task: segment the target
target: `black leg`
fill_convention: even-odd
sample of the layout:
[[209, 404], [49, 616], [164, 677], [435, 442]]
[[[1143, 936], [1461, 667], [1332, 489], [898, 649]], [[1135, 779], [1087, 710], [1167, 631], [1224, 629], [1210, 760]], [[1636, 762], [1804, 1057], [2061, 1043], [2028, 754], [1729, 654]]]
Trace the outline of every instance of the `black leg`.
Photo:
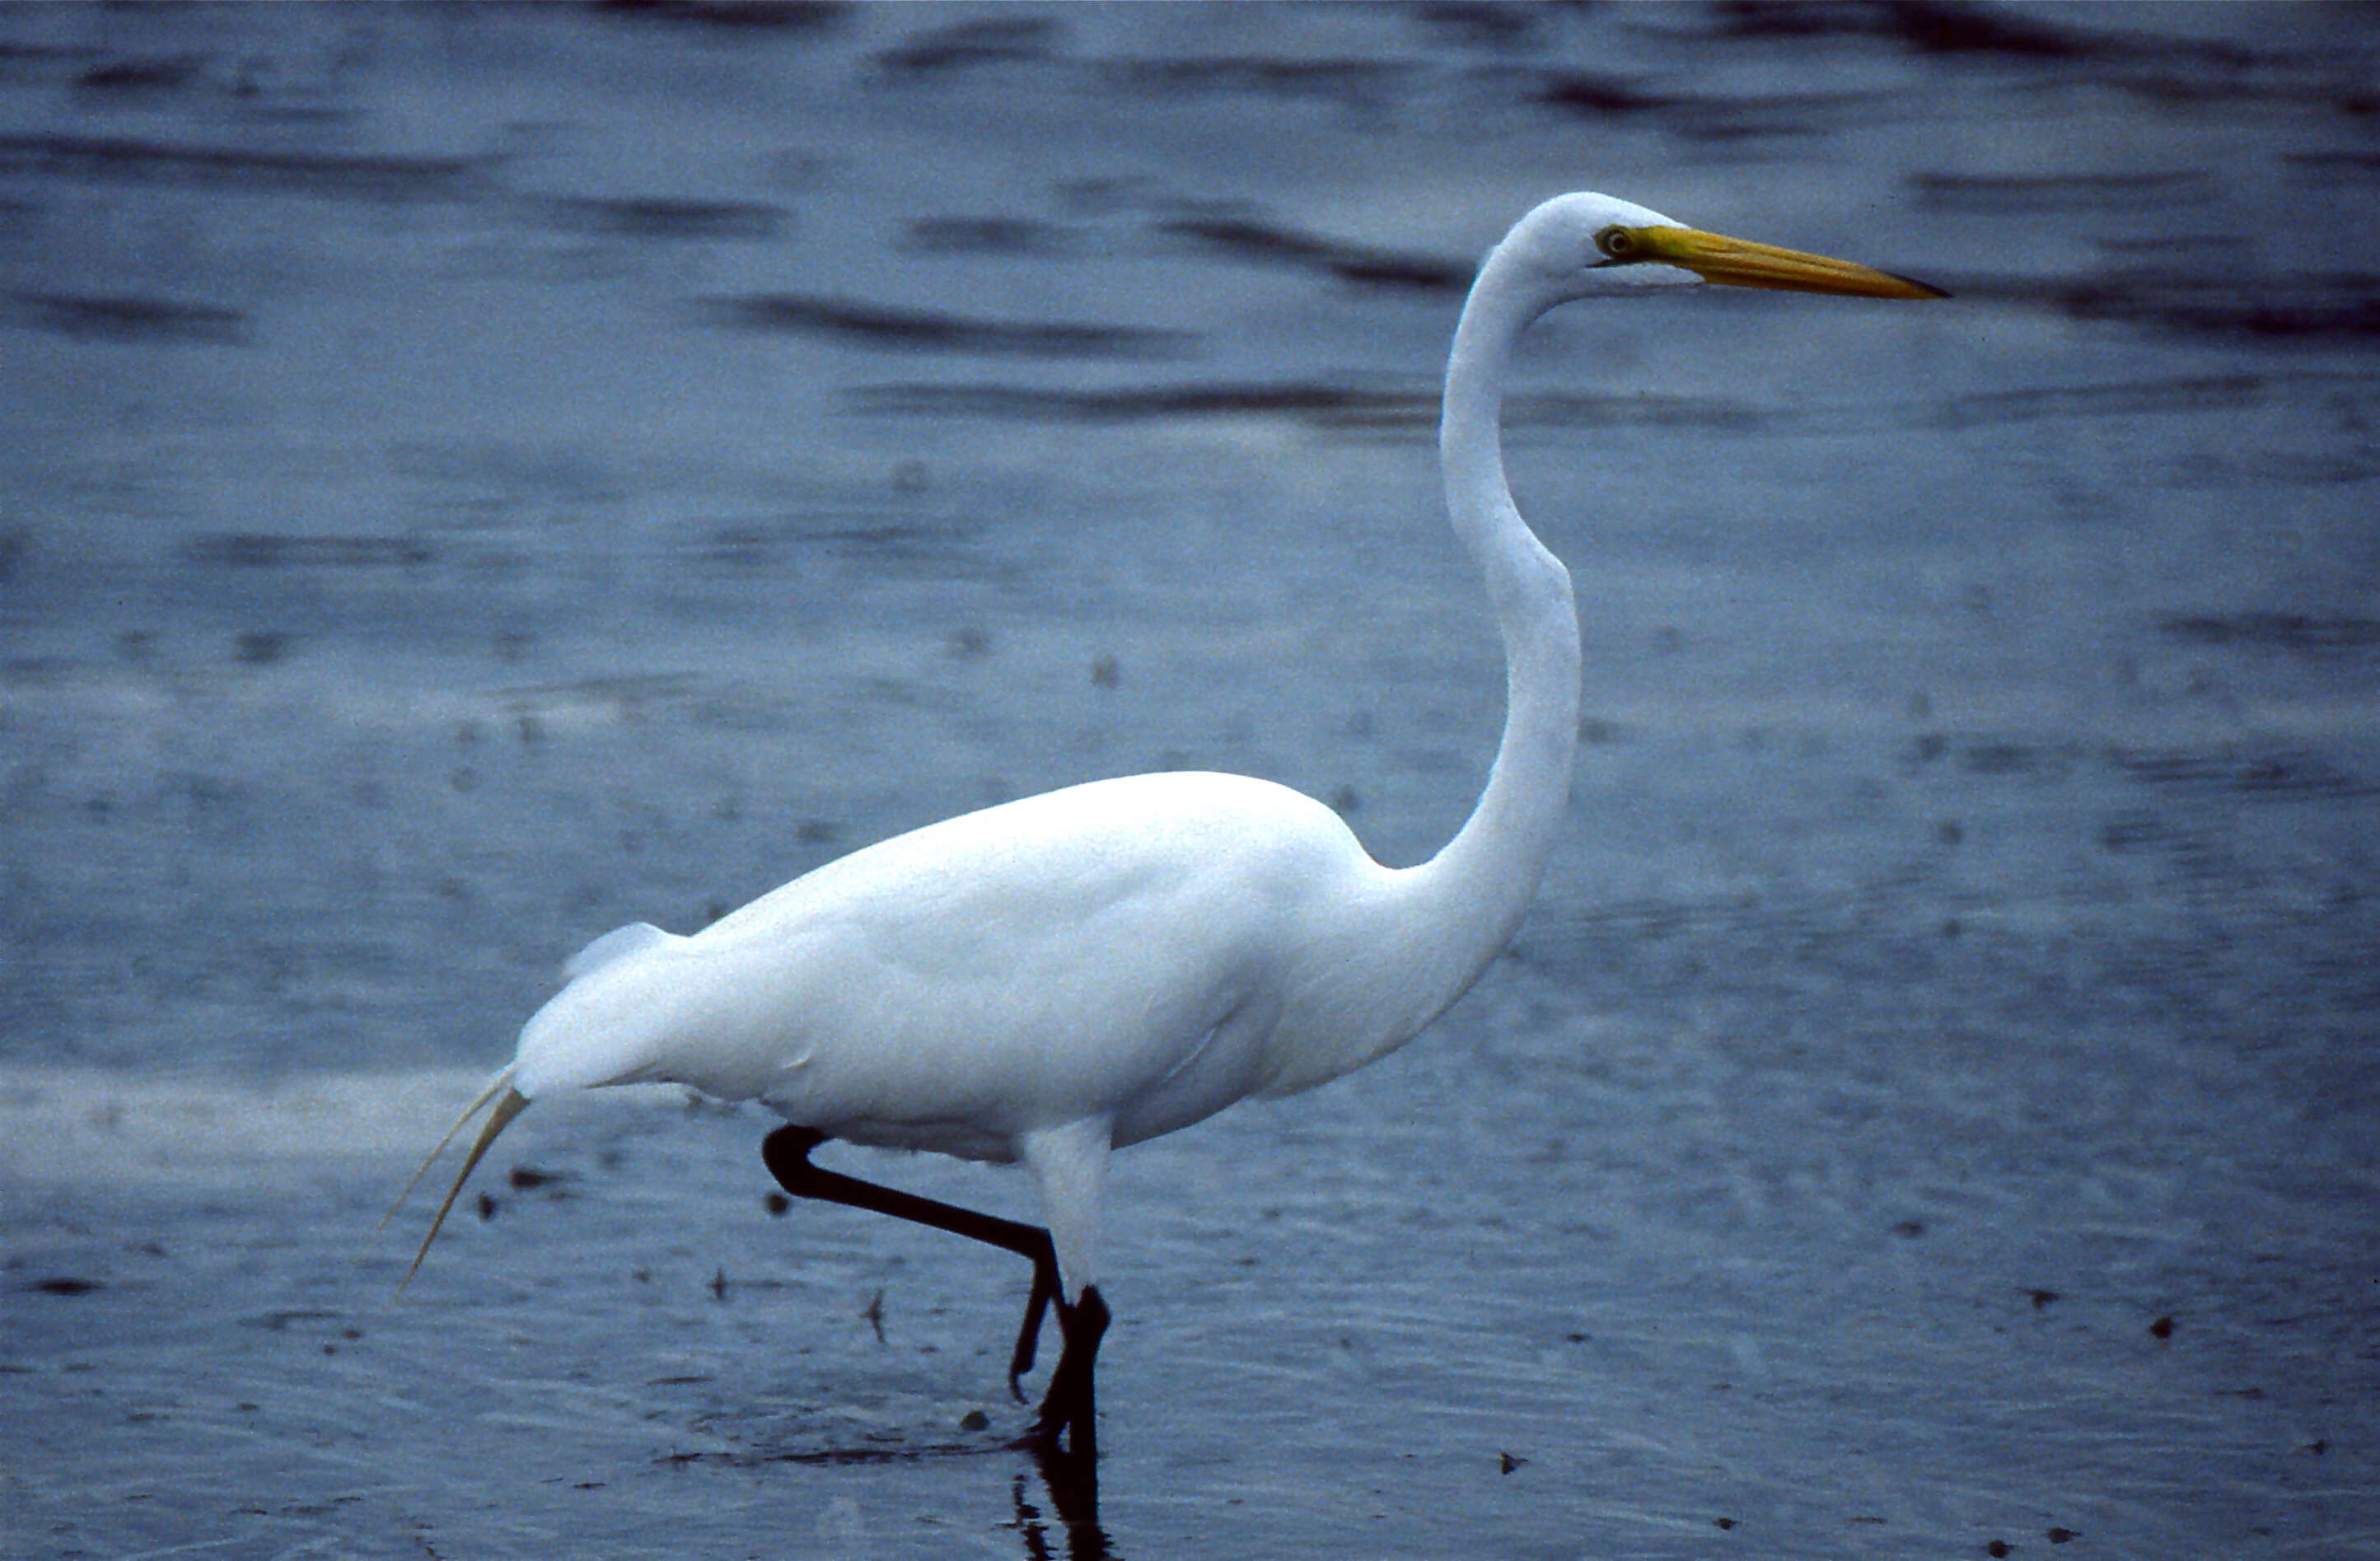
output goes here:
[[1111, 1316], [1096, 1285], [1085, 1285], [1079, 1301], [1070, 1304], [1061, 1299], [1056, 1302], [1062, 1342], [1061, 1354], [1029, 1439], [1048, 1454], [1058, 1455], [1062, 1440], [1064, 1457], [1087, 1468], [1097, 1456], [1094, 1378], [1097, 1351]]
[[1019, 1403], [1026, 1401], [1019, 1383], [1035, 1366], [1042, 1319], [1062, 1292], [1052, 1247], [1045, 1228], [1022, 1227], [1039, 1238], [1039, 1249], [1027, 1254], [1035, 1262], [1035, 1276], [1009, 1370], [1009, 1382], [1013, 1398]]
[[[1053, 1303], [1059, 1312], [1062, 1349], [1035, 1429], [1034, 1438], [1053, 1446], [1067, 1424], [1076, 1428], [1069, 1443], [1078, 1453], [1090, 1446], [1092, 1361], [1109, 1317], [1094, 1289], [1087, 1286], [1083, 1303], [1070, 1307], [1063, 1301], [1053, 1246], [1047, 1229], [976, 1212], [822, 1169], [810, 1163], [808, 1156], [829, 1136], [808, 1128], [789, 1125], [770, 1133], [762, 1144], [763, 1161], [789, 1194], [844, 1204], [941, 1229], [1016, 1252], [1034, 1264], [1034, 1281], [1008, 1374], [1013, 1397], [1024, 1402], [1020, 1381], [1034, 1366], [1042, 1318]], [[1096, 1325], [1087, 1324], [1080, 1315], [1096, 1306]], [[1078, 1350], [1077, 1336], [1087, 1328], [1088, 1343]]]

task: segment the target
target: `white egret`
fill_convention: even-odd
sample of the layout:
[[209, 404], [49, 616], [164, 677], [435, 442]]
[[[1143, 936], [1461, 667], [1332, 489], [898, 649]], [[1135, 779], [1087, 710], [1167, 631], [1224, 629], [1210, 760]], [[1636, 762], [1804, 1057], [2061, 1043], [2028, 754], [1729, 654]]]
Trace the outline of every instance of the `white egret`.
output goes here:
[[[763, 1145], [768, 1166], [786, 1189], [957, 1231], [1031, 1257], [1037, 1277], [1011, 1369], [1011, 1388], [1030, 1366], [1045, 1307], [1056, 1304], [1063, 1346], [1034, 1427], [1040, 1446], [1087, 1456], [1094, 1446], [1093, 1362], [1109, 1313], [1098, 1289], [1102, 1186], [1110, 1151], [1190, 1125], [1244, 1098], [1285, 1096], [1327, 1082], [1401, 1047], [1458, 998], [1502, 949], [1532, 900], [1565, 808], [1579, 717], [1580, 643], [1570, 576], [1516, 511], [1503, 475], [1498, 418], [1508, 366], [1527, 325], [1556, 304], [1637, 287], [1700, 282], [1888, 298], [1936, 298], [1939, 290], [1865, 267], [1710, 235], [1604, 194], [1572, 193], [1532, 210], [1486, 258], [1460, 318], [1446, 375], [1439, 447], [1451, 523], [1484, 575], [1508, 658], [1508, 707], [1500, 747], [1475, 811], [1438, 855], [1407, 869], [1380, 866], [1330, 806], [1272, 782], [1222, 773], [1161, 773], [1096, 781], [958, 817], [860, 850], [783, 886], [689, 937], [638, 924], [600, 937], [566, 965], [566, 984], [523, 1028], [516, 1056], [456, 1126], [494, 1107], [421, 1247], [422, 1255], [488, 1146], [530, 1100], [568, 1090], [669, 1080], [725, 1100], [758, 1100], [787, 1120]], [[1025, 1166], [1038, 1185], [1048, 1229], [1000, 1220], [817, 1169], [807, 1156], [827, 1138]]]

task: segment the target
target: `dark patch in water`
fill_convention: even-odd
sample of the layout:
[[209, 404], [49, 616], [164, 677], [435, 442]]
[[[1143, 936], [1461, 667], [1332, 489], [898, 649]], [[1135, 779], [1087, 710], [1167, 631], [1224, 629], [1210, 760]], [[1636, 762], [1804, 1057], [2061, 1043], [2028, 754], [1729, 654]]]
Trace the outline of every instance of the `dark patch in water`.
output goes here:
[[[974, 417], [1031, 421], [1115, 423], [1219, 417], [1285, 417], [1331, 430], [1398, 437], [1426, 435], [1436, 427], [1441, 403], [1437, 392], [1412, 392], [1305, 382], [1178, 384], [1085, 392], [1008, 385], [882, 384], [857, 388], [850, 397], [856, 409], [873, 416]], [[1685, 427], [1743, 432], [1764, 427], [1768, 417], [1755, 408], [1685, 396], [1553, 394], [1516, 398], [1508, 404], [1504, 422], [1508, 431], [1541, 428]]]
[[0, 663], [0, 680], [13, 686], [52, 687], [61, 684], [78, 670], [79, 663], [64, 657], [13, 657]]
[[2203, 64], [2247, 64], [2252, 59], [2246, 52], [2219, 43], [2187, 40], [2139, 39], [2098, 30], [2065, 27], [2038, 15], [1951, 0], [1886, 0], [1876, 4], [1827, 0], [1733, 0], [1716, 8], [1721, 32], [1740, 37], [1868, 37], [1893, 42], [1924, 54], [1997, 54], [2034, 60], [2102, 61], [2187, 55]]
[[42, 135], [0, 137], [0, 171], [55, 177], [380, 200], [455, 200], [484, 193], [490, 160], [478, 158], [428, 158], [258, 151], [236, 148], [184, 146], [133, 139]]
[[1668, 125], [1672, 133], [1701, 140], [1729, 141], [1833, 133], [1874, 123], [1886, 110], [1880, 94], [1847, 92], [1682, 100]]
[[2380, 275], [2352, 272], [2240, 277], [2144, 270], [2078, 281], [1985, 283], [1970, 288], [1975, 296], [2046, 302], [2077, 318], [2113, 321], [2207, 336], [2265, 340], [2319, 338], [2362, 340], [2380, 335]]
[[1956, 749], [1959, 765], [1967, 772], [1982, 775], [2062, 775], [2068, 771], [2075, 756], [2072, 748], [1994, 740], [1978, 740], [1960, 744]]
[[634, 701], [674, 698], [690, 691], [696, 683], [690, 674], [664, 672], [588, 677], [561, 683], [516, 687], [502, 691], [507, 697], [611, 701]]
[[[1697, 397], [1648, 393], [1619, 393], [1611, 394], [1558, 393], [1514, 397], [1508, 403], [1505, 420], [1508, 430], [1542, 426], [1575, 428], [1665, 427], [1748, 433], [1770, 425], [1776, 419], [1767, 411], [1739, 404]], [[1429, 409], [1434, 417], [1437, 408], [1434, 397]]]
[[1645, 92], [1617, 79], [1572, 73], [1550, 74], [1540, 86], [1539, 101], [1578, 116], [1594, 119], [1636, 115], [1667, 111], [1680, 101], [1673, 97]]
[[1572, 116], [1596, 120], [1657, 117], [1670, 133], [1700, 140], [1730, 141], [1825, 133], [1875, 118], [1882, 100], [1871, 93], [1828, 93], [1694, 97], [1655, 93], [1613, 78], [1554, 72], [1542, 79], [1535, 95], [1537, 102]]
[[2240, 252], [2249, 241], [2236, 235], [2217, 232], [2155, 233], [2097, 238], [2094, 242], [2101, 251], [2112, 257], [2178, 257], [2182, 260], [2204, 261], [2213, 258], [2219, 264], [2221, 256]]
[[992, 255], [1030, 259], [1056, 259], [1079, 254], [1084, 247], [1076, 233], [1056, 224], [1025, 219], [996, 217], [942, 217], [918, 219], [909, 225], [910, 248], [932, 254]]
[[1425, 75], [1426, 67], [1397, 62], [1338, 58], [1298, 59], [1243, 56], [1118, 61], [1104, 67], [1113, 84], [1120, 89], [1165, 95], [1242, 94], [1281, 99], [1314, 98], [1354, 106], [1379, 107], [1401, 100], [1407, 86]]
[[334, 1321], [345, 1315], [337, 1311], [316, 1308], [281, 1308], [241, 1319], [242, 1325], [274, 1332], [287, 1331], [293, 1324]]
[[2342, 174], [2368, 176], [2380, 175], [2380, 151], [2335, 150], [2284, 152], [2284, 162], [2325, 183]]
[[247, 631], [236, 636], [234, 647], [235, 659], [243, 665], [259, 666], [277, 664], [286, 659], [294, 644], [294, 637], [284, 631]]
[[2092, 385], [1976, 393], [1958, 397], [1945, 405], [1937, 419], [1941, 427], [1951, 429], [2050, 418], [2064, 420], [2079, 417], [2155, 415], [2203, 411], [2231, 412], [2258, 397], [2267, 385], [2265, 378], [2251, 373], [2116, 384]]
[[2114, 749], [2107, 755], [2110, 766], [2128, 778], [2148, 783], [2203, 787], [2254, 795], [2291, 797], [2344, 798], [2371, 795], [2379, 788], [2340, 769], [2315, 754], [2286, 751], [2259, 753], [2227, 747], [2210, 751], [2180, 749]]
[[2091, 174], [2044, 175], [1978, 175], [1919, 174], [1912, 180], [1921, 208], [1937, 212], [2009, 215], [2024, 214], [2161, 211], [2205, 201], [2215, 194], [2215, 181], [2203, 170], [2163, 174]]
[[878, 566], [947, 563], [961, 557], [982, 529], [972, 523], [892, 514], [826, 515], [805, 514], [778, 519], [723, 522], [712, 525], [693, 549], [703, 563], [736, 570], [766, 570], [789, 564], [803, 552], [820, 550], [834, 557]]
[[233, 533], [199, 537], [186, 545], [183, 552], [188, 561], [198, 565], [249, 568], [413, 566], [431, 563], [436, 554], [429, 545], [408, 538], [371, 536], [300, 536], [272, 534]]
[[2277, 485], [2318, 487], [2363, 482], [2380, 475], [2380, 460], [2344, 453], [2297, 453], [2234, 447], [2231, 451], [2200, 450], [2183, 459], [2177, 467], [2177, 484], [2207, 487], [2239, 486], [2267, 488]]
[[2045, 744], [1986, 737], [1951, 739], [1938, 732], [1927, 732], [1912, 739], [1901, 751], [1901, 768], [1910, 774], [1948, 758], [1966, 773], [1987, 776], [2037, 776], [2053, 779], [2068, 774], [2082, 751], [2072, 744]]
[[1222, 416], [1291, 417], [1333, 424], [1409, 420], [1418, 415], [1435, 416], [1437, 398], [1307, 383], [1155, 386], [1102, 391], [1071, 391], [994, 385], [881, 385], [858, 388], [852, 399], [862, 411], [910, 416], [971, 416], [1034, 420], [1111, 422]]
[[163, 91], [177, 91], [195, 80], [205, 64], [204, 57], [197, 54], [112, 60], [88, 68], [75, 83], [78, 91], [102, 93]]
[[743, 1451], [667, 1455], [657, 1462], [674, 1465], [705, 1462], [733, 1467], [754, 1468], [781, 1464], [836, 1467], [911, 1464], [954, 1458], [967, 1458], [1014, 1451], [1008, 1444], [998, 1441], [972, 1443], [933, 1443], [836, 1447], [799, 1451]]
[[2251, 611], [2229, 614], [2168, 615], [2156, 621], [2160, 633], [2195, 644], [2274, 648], [2307, 655], [2330, 655], [2380, 646], [2380, 620], [2356, 617], [2315, 617], [2294, 613]]
[[1468, 288], [1474, 268], [1451, 261], [1354, 245], [1272, 226], [1247, 219], [1186, 218], [1164, 223], [1162, 231], [1238, 259], [1291, 265], [1321, 272], [1350, 283], [1453, 294]]
[[1546, 12], [1536, 6], [1495, 3], [1491, 0], [1435, 0], [1415, 7], [1411, 19], [1439, 41], [1455, 45], [1502, 50], [1531, 49], [1540, 44]]
[[965, 319], [935, 311], [905, 309], [838, 299], [785, 295], [753, 295], [704, 300], [700, 307], [710, 322], [735, 329], [814, 334], [897, 349], [1032, 357], [1148, 358], [1184, 356], [1196, 345], [1196, 335], [1181, 332], [1072, 322], [1023, 322]]
[[1856, 4], [1840, 0], [1726, 0], [1711, 12], [1720, 33], [1739, 37], [1866, 37], [1889, 39], [1927, 53], [1995, 52], [2051, 58], [2074, 58], [2085, 50], [2080, 39], [2030, 18], [2012, 18], [1940, 0], [1903, 0], [1897, 4]]
[[884, 70], [900, 73], [928, 74], [994, 64], [1034, 62], [1050, 58], [1061, 33], [1057, 21], [1046, 17], [1007, 15], [982, 18], [926, 31], [876, 55], [876, 64]]
[[181, 342], [225, 345], [244, 344], [248, 340], [247, 317], [242, 311], [218, 306], [185, 303], [152, 297], [14, 292], [6, 296], [5, 309], [8, 323], [78, 337], [136, 343]]
[[609, 198], [557, 197], [540, 202], [548, 224], [567, 230], [643, 240], [765, 240], [778, 237], [790, 224], [791, 215], [783, 208], [760, 202], [685, 199], [662, 197]]
[[2175, 840], [2177, 831], [2160, 817], [2148, 814], [2128, 814], [2109, 820], [2102, 829], [2100, 842], [2104, 849], [2116, 853], [2140, 849], [2164, 846]]
[[607, 15], [725, 29], [818, 33], [840, 23], [852, 8], [839, 0], [598, 0], [597, 10]]
[[105, 1288], [103, 1282], [78, 1277], [61, 1276], [31, 1281], [19, 1288], [28, 1292], [67, 1297], [82, 1296]]

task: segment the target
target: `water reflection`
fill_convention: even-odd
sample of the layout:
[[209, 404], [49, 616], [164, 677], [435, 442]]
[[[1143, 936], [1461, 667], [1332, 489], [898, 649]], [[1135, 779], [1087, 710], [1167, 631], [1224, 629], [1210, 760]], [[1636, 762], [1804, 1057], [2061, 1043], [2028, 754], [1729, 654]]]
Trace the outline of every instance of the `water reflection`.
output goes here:
[[[785, 1471], [793, 1468], [865, 1470], [963, 1462], [989, 1455], [1019, 1453], [1030, 1459], [1030, 1470], [1019, 1467], [1010, 1481], [1013, 1528], [1023, 1539], [1025, 1555], [1034, 1561], [1064, 1555], [1075, 1561], [1102, 1561], [1118, 1555], [1100, 1522], [1097, 1455], [1050, 1446], [1046, 1440], [1028, 1435], [1011, 1442], [985, 1443], [936, 1440], [793, 1450], [752, 1448], [722, 1452], [676, 1452], [659, 1460], [672, 1470], [708, 1466]], [[830, 1496], [829, 1510], [860, 1510], [860, 1497], [851, 1491]], [[698, 1422], [698, 1429], [713, 1434], [733, 1434], [722, 1420]], [[79, 1282], [60, 1279], [47, 1283], [62, 1287]]]
[[1011, 1483], [1016, 1529], [1025, 1541], [1025, 1554], [1034, 1561], [1046, 1561], [1062, 1555], [1075, 1561], [1100, 1561], [1116, 1555], [1099, 1519], [1096, 1458], [1061, 1451], [1034, 1449], [1034, 1457], [1054, 1516], [1047, 1517], [1028, 1499], [1030, 1486], [1021, 1471]]

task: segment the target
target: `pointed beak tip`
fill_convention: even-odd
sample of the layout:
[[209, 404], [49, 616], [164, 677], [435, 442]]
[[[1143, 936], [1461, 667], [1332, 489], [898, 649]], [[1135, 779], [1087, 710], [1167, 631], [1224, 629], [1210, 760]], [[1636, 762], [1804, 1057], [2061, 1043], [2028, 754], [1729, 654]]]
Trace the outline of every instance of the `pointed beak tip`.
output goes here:
[[1853, 262], [1692, 229], [1655, 228], [1641, 231], [1649, 257], [1694, 272], [1706, 283], [1741, 287], [1907, 300], [1949, 298], [1949, 291], [1910, 277]]
[[1890, 296], [1916, 301], [1945, 300], [1955, 296], [1949, 290], [1917, 278], [1900, 273], [1879, 271], [1876, 274], [1900, 285], [1905, 291], [1896, 293]]

